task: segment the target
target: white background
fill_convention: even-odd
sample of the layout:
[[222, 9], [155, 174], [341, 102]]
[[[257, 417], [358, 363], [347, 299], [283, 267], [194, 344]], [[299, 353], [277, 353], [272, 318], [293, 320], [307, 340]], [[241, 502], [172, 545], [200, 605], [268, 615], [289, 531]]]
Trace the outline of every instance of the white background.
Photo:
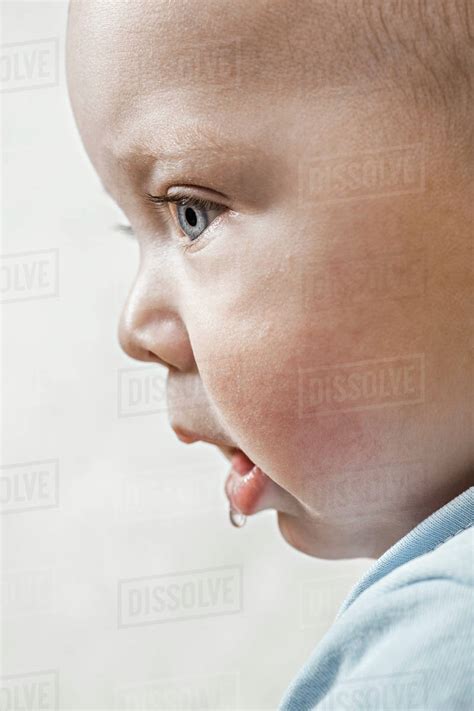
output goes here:
[[[4, 43], [40, 42], [57, 37], [59, 69], [55, 86], [44, 86], [34, 71], [30, 83], [18, 76], [2, 75], [3, 155], [3, 256], [58, 249], [58, 295], [41, 299], [33, 289], [30, 299], [2, 303], [3, 371], [2, 471], [11, 478], [27, 462], [58, 460], [59, 496], [57, 505], [1, 515], [3, 609], [1, 675], [26, 675], [4, 681], [3, 709], [16, 708], [14, 699], [40, 688], [35, 674], [48, 669], [57, 673], [59, 698], [47, 700], [62, 709], [161, 708], [275, 709], [289, 682], [330, 625], [344, 597], [371, 560], [325, 561], [310, 558], [291, 549], [279, 535], [274, 511], [261, 512], [239, 531], [229, 524], [223, 486], [229, 465], [219, 452], [204, 444], [182, 445], [169, 428], [165, 412], [118, 417], [118, 386], [120, 369], [138, 366], [121, 353], [116, 338], [116, 319], [137, 265], [137, 249], [132, 239], [111, 228], [121, 217], [102, 189], [81, 144], [68, 103], [64, 66], [67, 3], [3, 3]], [[118, 585], [122, 579], [206, 570], [223, 566], [241, 567], [242, 597], [238, 613], [195, 617], [127, 628], [118, 628]], [[21, 62], [32, 55], [29, 49], [6, 49]], [[21, 268], [26, 257], [16, 259]]]

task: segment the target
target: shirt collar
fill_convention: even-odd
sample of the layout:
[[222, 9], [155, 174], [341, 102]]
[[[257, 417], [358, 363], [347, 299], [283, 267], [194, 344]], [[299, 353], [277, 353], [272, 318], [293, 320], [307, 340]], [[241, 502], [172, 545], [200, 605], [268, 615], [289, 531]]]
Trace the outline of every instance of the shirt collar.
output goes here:
[[380, 556], [369, 568], [348, 594], [335, 617], [336, 621], [361, 593], [391, 571], [412, 559], [431, 551], [461, 531], [474, 524], [474, 485], [463, 492], [422, 521]]

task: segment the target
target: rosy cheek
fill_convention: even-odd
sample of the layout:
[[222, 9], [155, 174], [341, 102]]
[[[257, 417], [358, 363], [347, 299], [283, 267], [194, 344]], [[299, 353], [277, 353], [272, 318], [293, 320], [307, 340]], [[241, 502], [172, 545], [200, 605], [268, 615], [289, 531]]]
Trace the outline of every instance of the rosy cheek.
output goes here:
[[[247, 335], [243, 324], [238, 331], [238, 321], [234, 321], [230, 330], [216, 339], [212, 353], [200, 363], [201, 377], [220, 418], [231, 436], [255, 462], [285, 489], [310, 505], [317, 505], [321, 487], [328, 479], [340, 473], [370, 465], [377, 456], [377, 444], [383, 436], [384, 418], [370, 413], [354, 411], [327, 413], [328, 406], [321, 405], [321, 394], [315, 384], [324, 372], [324, 367], [334, 346], [323, 329], [291, 326], [289, 321], [285, 322], [284, 337], [278, 327], [268, 332], [265, 338], [243, 337]], [[235, 341], [229, 336], [230, 332], [236, 337]], [[323, 363], [323, 372], [318, 368]]]

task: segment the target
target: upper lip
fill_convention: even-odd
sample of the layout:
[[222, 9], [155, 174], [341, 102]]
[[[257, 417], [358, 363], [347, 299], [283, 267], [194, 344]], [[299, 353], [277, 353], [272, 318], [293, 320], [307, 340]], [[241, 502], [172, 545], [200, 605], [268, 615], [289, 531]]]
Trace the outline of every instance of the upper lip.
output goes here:
[[235, 451], [239, 449], [236, 445], [216, 439], [211, 439], [201, 434], [190, 431], [178, 426], [172, 426], [172, 428], [179, 440], [188, 444], [200, 441], [215, 445], [225, 449]]

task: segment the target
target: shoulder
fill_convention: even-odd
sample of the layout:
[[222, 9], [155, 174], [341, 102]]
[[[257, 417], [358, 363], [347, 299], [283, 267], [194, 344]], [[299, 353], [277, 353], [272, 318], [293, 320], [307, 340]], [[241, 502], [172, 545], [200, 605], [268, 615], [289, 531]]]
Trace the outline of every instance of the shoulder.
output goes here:
[[380, 591], [387, 591], [419, 582], [427, 582], [434, 580], [443, 579], [454, 584], [472, 588], [474, 584], [474, 526], [470, 526], [458, 532], [430, 551], [411, 560], [400, 566], [380, 581]]
[[[370, 589], [361, 594], [344, 613], [334, 628], [339, 627], [337, 637], [346, 639], [346, 652], [341, 660], [344, 681], [342, 688], [374, 693], [381, 692], [391, 697], [392, 708], [471, 709], [474, 701], [473, 672], [473, 578], [474, 572], [473, 527], [455, 535], [433, 550], [408, 562], [388, 574]], [[409, 705], [408, 694], [412, 700], [418, 698], [419, 705]], [[404, 702], [397, 705], [395, 699], [397, 693]]]
[[[474, 585], [474, 528], [471, 526], [448, 539], [434, 549], [399, 566], [361, 594], [346, 610], [339, 621], [369, 628], [374, 628], [381, 640], [388, 639], [391, 645], [398, 641], [405, 657], [410, 654], [410, 650], [428, 645], [445, 630], [456, 630], [457, 640], [461, 640], [469, 629], [468, 622], [472, 620], [472, 609]], [[402, 646], [403, 640], [412, 642], [410, 647]]]
[[401, 563], [360, 593], [342, 613], [319, 643], [305, 666], [288, 691], [281, 709], [287, 711], [307, 709], [364, 711], [387, 708], [397, 711], [417, 710], [461, 711], [473, 708], [473, 591], [473, 527], [458, 532], [430, 551]]

